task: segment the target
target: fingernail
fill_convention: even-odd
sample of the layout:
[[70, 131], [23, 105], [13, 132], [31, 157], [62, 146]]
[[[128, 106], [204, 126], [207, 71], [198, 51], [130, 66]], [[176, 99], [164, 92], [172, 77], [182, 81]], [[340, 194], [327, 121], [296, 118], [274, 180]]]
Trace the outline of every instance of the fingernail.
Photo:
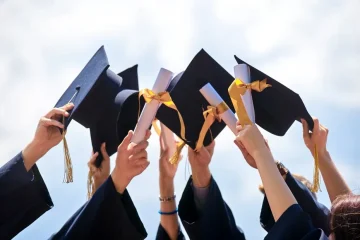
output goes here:
[[67, 112], [65, 112], [65, 116], [69, 116], [69, 113]]

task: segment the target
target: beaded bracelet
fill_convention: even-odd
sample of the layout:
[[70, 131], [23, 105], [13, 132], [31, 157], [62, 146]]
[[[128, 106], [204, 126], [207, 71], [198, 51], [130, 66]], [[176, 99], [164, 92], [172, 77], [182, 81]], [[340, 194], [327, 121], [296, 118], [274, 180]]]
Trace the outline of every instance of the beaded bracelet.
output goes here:
[[168, 197], [164, 197], [163, 199], [160, 195], [159, 198], [160, 202], [167, 202], [174, 201], [176, 198], [176, 194], [172, 195], [174, 196]]
[[158, 212], [159, 214], [164, 215], [172, 215], [177, 213], [178, 211], [178, 209], [173, 210], [175, 211], [169, 212], [162, 212], [160, 209]]

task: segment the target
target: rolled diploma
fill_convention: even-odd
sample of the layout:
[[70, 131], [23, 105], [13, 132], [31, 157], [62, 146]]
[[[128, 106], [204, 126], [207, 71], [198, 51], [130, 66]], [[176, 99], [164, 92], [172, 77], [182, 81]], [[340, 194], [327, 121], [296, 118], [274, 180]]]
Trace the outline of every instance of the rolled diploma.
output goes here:
[[[255, 121], [255, 114], [253, 102], [252, 97], [251, 90], [247, 90], [245, 94], [241, 96], [242, 99], [247, 113], [250, 119], [254, 124]], [[245, 64], [239, 64], [234, 67], [235, 78], [237, 78], [241, 79], [244, 83], [249, 84], [250, 82], [250, 71], [247, 65]]]
[[168, 151], [169, 157], [171, 157], [175, 154], [176, 150], [176, 143], [174, 135], [172, 131], [164, 125], [165, 124], [160, 123], [161, 130], [161, 134], [164, 142], [165, 148], [169, 150]]
[[[221, 97], [212, 86], [209, 82], [205, 86], [200, 89], [200, 92], [209, 103], [209, 104], [213, 106], [217, 106], [219, 104], [224, 101]], [[231, 109], [228, 109], [228, 110], [220, 115], [222, 119], [235, 135], [237, 135], [236, 126], [237, 119]]]
[[[137, 144], [144, 140], [145, 134], [146, 134], [146, 130], [150, 127], [158, 109], [160, 105], [160, 101], [153, 100], [152, 102], [146, 103], [142, 111], [137, 124], [134, 131], [134, 134], [131, 141]], [[161, 68], [153, 87], [152, 91], [156, 94], [161, 92], [166, 91], [167, 88], [173, 76], [173, 73], [167, 69]]]

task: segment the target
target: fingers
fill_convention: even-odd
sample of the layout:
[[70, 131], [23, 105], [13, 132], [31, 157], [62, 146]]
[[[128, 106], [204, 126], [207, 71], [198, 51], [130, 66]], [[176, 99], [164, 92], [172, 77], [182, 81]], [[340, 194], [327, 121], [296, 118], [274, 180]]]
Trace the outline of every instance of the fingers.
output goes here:
[[148, 159], [141, 159], [139, 160], [138, 160], [135, 162], [136, 166], [141, 168], [141, 172], [139, 173], [141, 173], [149, 166], [150, 162], [148, 161], [146, 160]]
[[134, 154], [129, 157], [129, 160], [134, 161], [138, 160], [139, 159], [147, 159], [147, 152], [144, 150], [141, 151]]
[[244, 128], [240, 125], [237, 125], [236, 128], [237, 132], [239, 132]]
[[128, 146], [131, 142], [131, 140], [133, 136], [133, 132], [134, 131], [130, 130], [127, 135], [123, 140], [121, 144], [119, 145], [118, 150], [118, 151], [123, 150], [127, 150]]
[[56, 115], [61, 115], [67, 117], [69, 116], [69, 113], [65, 110], [61, 108], [53, 108], [52, 110], [45, 115], [45, 117], [50, 119], [51, 118], [55, 116]]
[[301, 119], [302, 124], [303, 128], [303, 138], [305, 139], [310, 138], [309, 131], [309, 127], [307, 122], [305, 121], [307, 120]]
[[213, 140], [209, 145], [204, 148], [210, 152], [212, 152], [214, 150], [215, 144], [215, 140]]
[[145, 135], [144, 140], [148, 140], [149, 139], [151, 135], [151, 131], [149, 130], [147, 130]]
[[53, 126], [63, 129], [64, 127], [64, 125], [58, 121], [56, 120], [44, 117], [40, 119], [40, 123], [45, 126], [47, 127], [52, 126]]
[[132, 152], [130, 153], [136, 153], [146, 149], [147, 148], [149, 144], [148, 141], [143, 141], [133, 147], [130, 151]]
[[69, 103], [59, 108], [66, 110], [67, 111], [71, 110], [74, 106], [74, 104], [73, 103]]
[[106, 161], [110, 159], [110, 158], [106, 150], [106, 143], [104, 142], [101, 146], [101, 153], [103, 157], [103, 160]]
[[91, 168], [95, 168], [96, 166], [95, 167], [95, 162], [98, 156], [98, 152], [97, 151], [94, 155], [93, 153], [88, 163], [88, 166]]
[[314, 127], [313, 132], [315, 135], [319, 133], [320, 129], [320, 127], [319, 120], [317, 118], [313, 118], [314, 123]]

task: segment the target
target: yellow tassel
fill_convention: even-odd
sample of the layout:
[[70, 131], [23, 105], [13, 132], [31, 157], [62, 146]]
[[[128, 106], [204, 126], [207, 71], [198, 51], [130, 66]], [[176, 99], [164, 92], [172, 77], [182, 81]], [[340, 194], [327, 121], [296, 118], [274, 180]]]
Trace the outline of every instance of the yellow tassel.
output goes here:
[[87, 187], [87, 196], [88, 200], [91, 198], [94, 193], [93, 182], [93, 175], [90, 167], [89, 170], [88, 174]]
[[320, 181], [319, 164], [319, 159], [318, 154], [317, 147], [315, 144], [314, 151], [314, 157], [315, 165], [313, 179], [313, 185], [311, 191], [314, 193], [318, 192], [320, 189]]
[[176, 164], [180, 161], [180, 157], [181, 153], [182, 150], [185, 145], [185, 143], [186, 142], [182, 141], [178, 143], [176, 147], [176, 150], [174, 154], [169, 160], [170, 163], [172, 164]]
[[73, 173], [72, 164], [68, 147], [67, 142], [65, 136], [66, 132], [67, 131], [63, 130], [63, 135], [62, 133], [63, 140], [64, 158], [64, 166], [65, 170], [63, 182], [68, 183], [73, 182]]

